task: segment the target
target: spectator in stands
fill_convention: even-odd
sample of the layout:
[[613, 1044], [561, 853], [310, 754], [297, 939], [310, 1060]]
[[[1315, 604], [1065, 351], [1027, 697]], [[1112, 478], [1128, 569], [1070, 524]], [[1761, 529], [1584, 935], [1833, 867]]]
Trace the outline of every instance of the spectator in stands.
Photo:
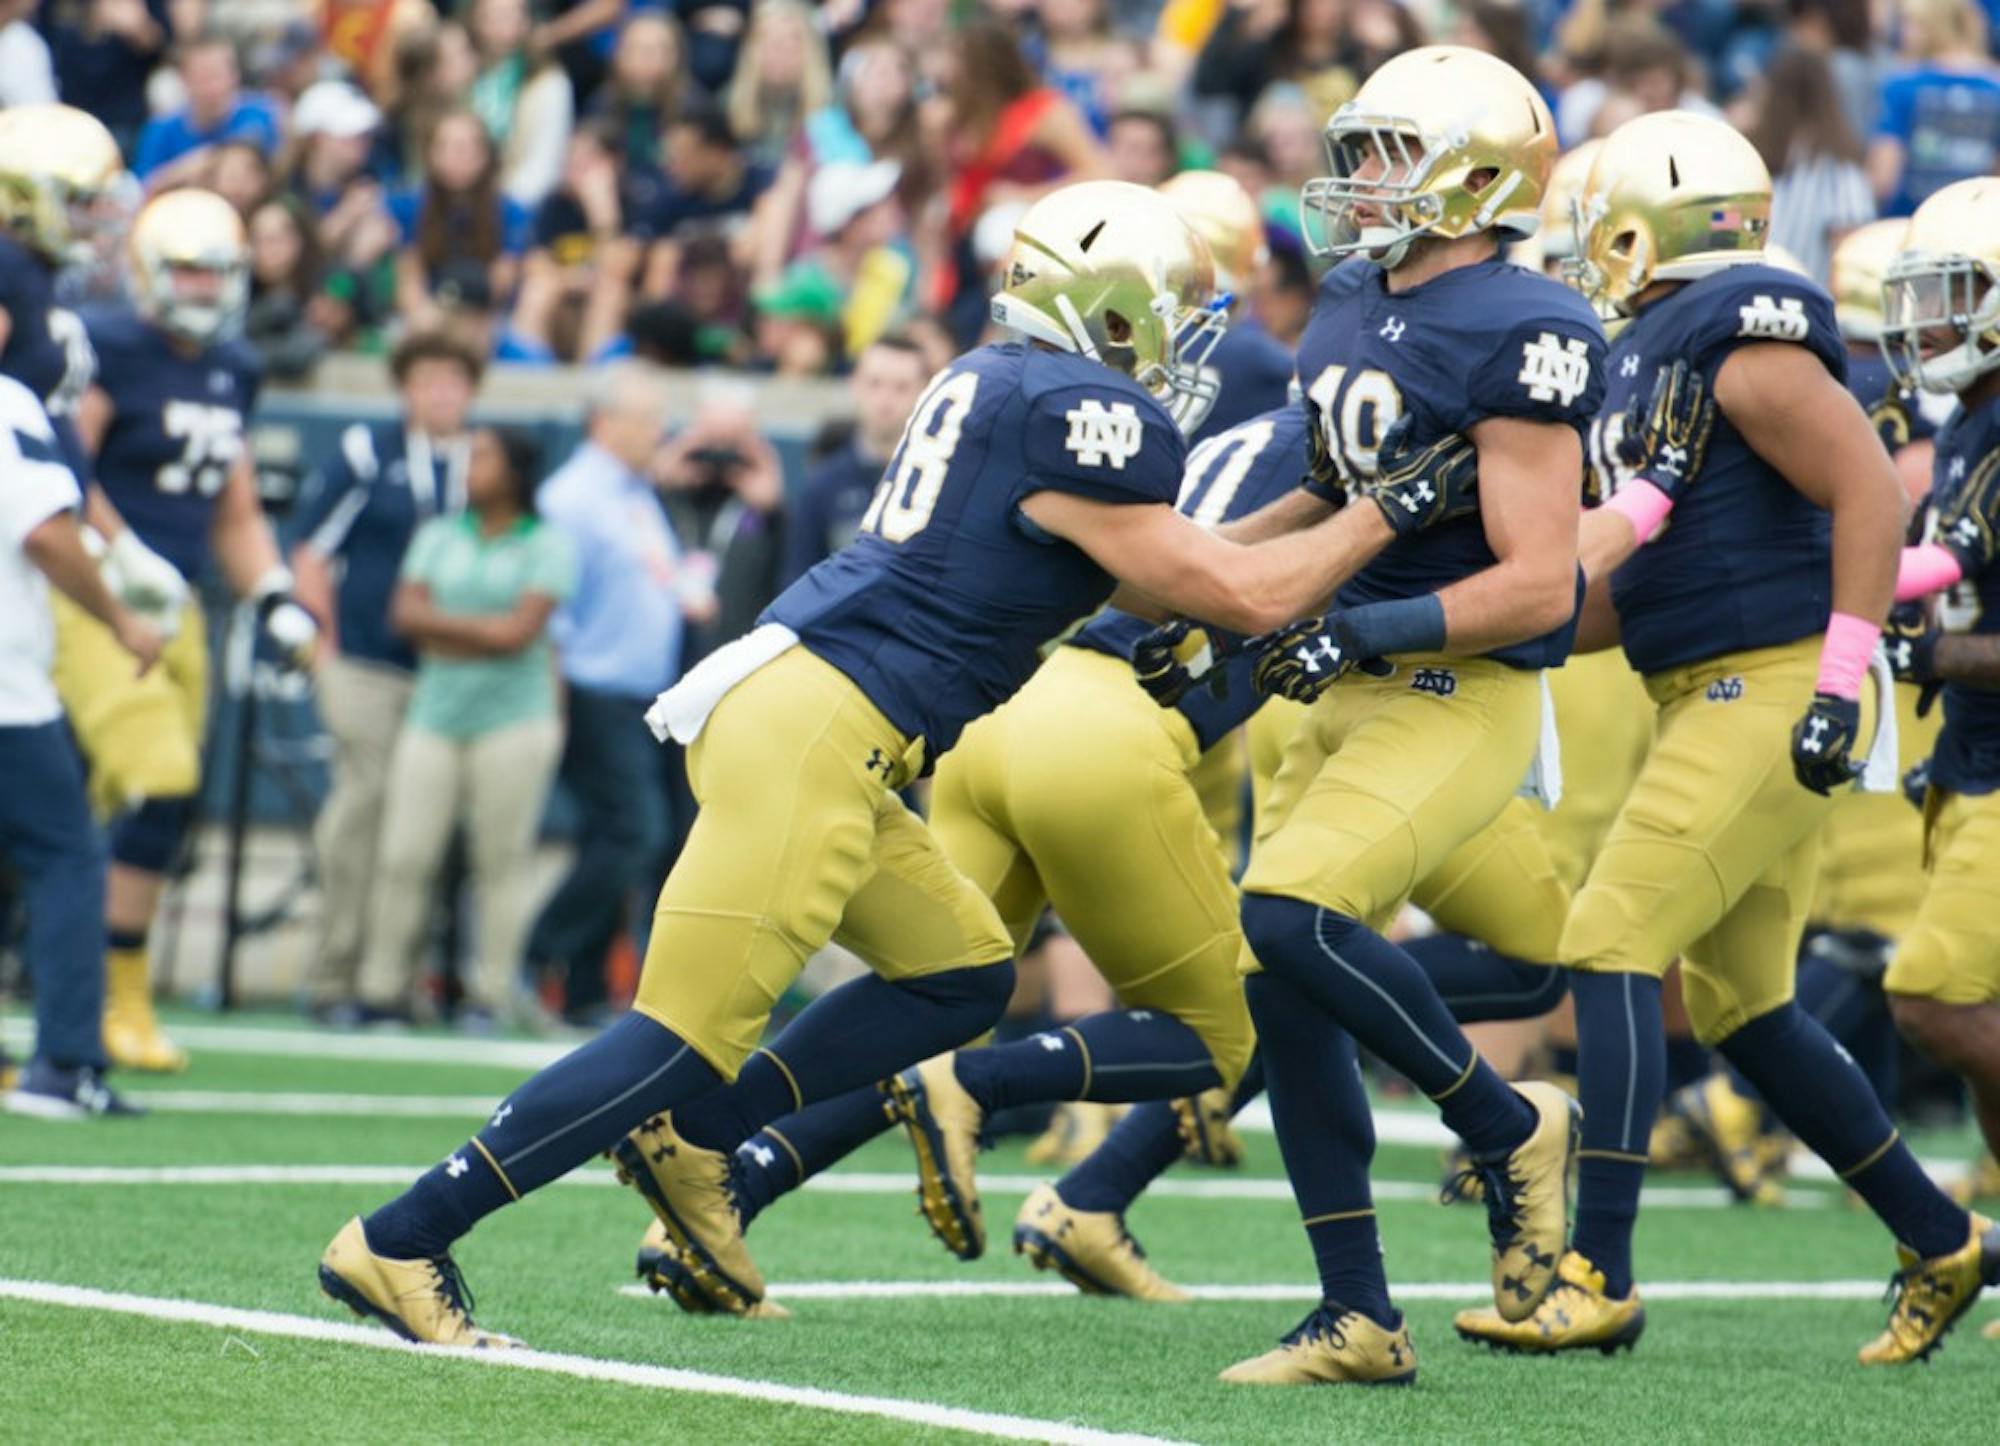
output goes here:
[[683, 252], [695, 227], [736, 237], [743, 227], [758, 196], [769, 186], [773, 174], [768, 167], [748, 161], [738, 149], [726, 114], [712, 106], [691, 107], [676, 118], [666, 134], [666, 176], [650, 217], [634, 218], [634, 230], [652, 241], [647, 252], [642, 289], [647, 298], [658, 299], [674, 294]]
[[833, 98], [832, 74], [825, 41], [815, 28], [810, 9], [798, 0], [759, 0], [751, 11], [748, 28], [725, 99], [730, 128], [751, 162], [774, 171], [808, 117], [823, 109]]
[[251, 212], [248, 225], [251, 294], [244, 324], [244, 337], [257, 352], [268, 378], [295, 383], [308, 377], [332, 343], [320, 289], [322, 266], [309, 221], [295, 200], [280, 198], [267, 201]]
[[292, 561], [299, 599], [321, 620], [317, 694], [322, 719], [333, 742], [332, 786], [314, 831], [323, 889], [318, 948], [305, 980], [310, 1008], [336, 1022], [361, 1022], [358, 1000], [390, 765], [411, 696], [417, 659], [412, 640], [391, 625], [392, 600], [416, 530], [434, 519], [455, 517], [466, 505], [471, 450], [466, 425], [485, 359], [441, 333], [414, 333], [398, 346], [389, 365], [401, 402], [401, 418], [385, 427], [353, 423], [307, 485], [296, 522]]
[[1601, 75], [1586, 76], [1561, 91], [1555, 109], [1558, 131], [1565, 147], [1589, 137], [1606, 135], [1634, 116], [1678, 107], [1721, 119], [1721, 113], [1698, 88], [1698, 78], [1690, 55], [1672, 32], [1648, 16], [1637, 13], [1612, 19], [1605, 27], [1601, 58]]
[[538, 498], [542, 516], [571, 538], [578, 560], [578, 587], [555, 618], [553, 633], [567, 690], [567, 736], [559, 775], [579, 814], [575, 862], [535, 923], [528, 950], [531, 962], [565, 975], [567, 1017], [578, 1024], [596, 1022], [605, 1012], [604, 960], [626, 917], [629, 896], [658, 885], [668, 833], [664, 753], [643, 722], [643, 711], [680, 675], [684, 606], [713, 607], [706, 580], [691, 576], [648, 472], [666, 425], [665, 375], [641, 362], [606, 366], [592, 378], [583, 445], [544, 483]]
[[1962, 179], [1994, 172], [2000, 159], [2000, 67], [1987, 52], [1987, 19], [1973, 0], [1903, 0], [1897, 11], [1901, 29], [1900, 67], [1887, 78], [1867, 158], [1868, 173], [1885, 215], [1907, 215], [1934, 191]]
[[207, 161], [198, 180], [199, 184], [223, 197], [246, 219], [272, 191], [272, 171], [269, 158], [256, 144], [243, 140], [231, 140], [207, 148]]
[[1120, 84], [1144, 63], [1137, 44], [1115, 32], [1107, 0], [1036, 0], [1032, 8], [1040, 26], [1034, 53], [1045, 82], [1068, 96], [1098, 135], [1107, 135], [1112, 115], [1117, 110]]
[[1178, 146], [1171, 116], [1158, 111], [1134, 109], [1121, 112], [1110, 120], [1107, 138], [1107, 147], [1111, 173], [1119, 179], [1150, 187], [1160, 184], [1178, 169]]
[[571, 137], [563, 182], [542, 204], [535, 217], [534, 242], [525, 259], [502, 359], [534, 362], [599, 360], [624, 327], [632, 279], [640, 258], [640, 245], [625, 233], [627, 217], [633, 213], [629, 187], [622, 179], [613, 122], [602, 118], [581, 124]]
[[585, 100], [598, 88], [604, 78], [621, 22], [627, 14], [629, 0], [543, 0], [533, 8], [538, 21], [531, 30], [528, 49], [536, 56], [551, 56], [560, 64], [571, 82], [573, 98]]
[[322, 79], [322, 69], [327, 57], [322, 48], [320, 27], [314, 20], [301, 17], [291, 20], [274, 32], [266, 32], [250, 48], [245, 58], [247, 72], [253, 84], [286, 107], [294, 107], [305, 92]]
[[373, 170], [386, 177], [392, 185], [410, 187], [422, 184], [425, 150], [432, 132], [445, 114], [463, 107], [479, 71], [479, 59], [466, 29], [455, 21], [412, 26], [396, 42], [392, 67], [394, 100], [388, 123], [378, 134]]
[[782, 377], [817, 377], [830, 375], [839, 368], [843, 356], [841, 325], [842, 296], [825, 272], [810, 270], [790, 274], [753, 296], [749, 351], [736, 365]]
[[530, 47], [530, 16], [527, 0], [474, 0], [467, 14], [467, 27], [480, 67], [466, 102], [485, 125], [499, 156], [499, 188], [508, 198], [526, 209], [537, 205], [558, 183], [575, 107], [571, 82], [563, 68], [552, 60], [537, 57]]
[[1542, 79], [1540, 62], [1536, 52], [1533, 30], [1535, 20], [1528, 7], [1513, 0], [1473, 0], [1459, 7], [1455, 27], [1449, 37], [1449, 42], [1484, 51], [1504, 61], [1538, 84], [1547, 99], [1553, 99]]
[[176, 62], [187, 99], [184, 108], [147, 122], [138, 140], [133, 171], [152, 188], [163, 188], [196, 179], [206, 161], [205, 149], [225, 140], [247, 139], [268, 155], [276, 151], [280, 133], [279, 118], [267, 98], [243, 90], [234, 46], [226, 39], [210, 37], [191, 41], [180, 52]]
[[141, 130], [148, 122], [147, 80], [173, 39], [167, 0], [45, 0], [37, 20], [54, 57], [58, 93], [65, 102], [90, 112], [108, 128], [128, 158], [133, 155]]
[[465, 513], [424, 522], [411, 542], [391, 604], [391, 623], [419, 655], [414, 687], [389, 766], [372, 914], [360, 984], [363, 1007], [378, 1018], [408, 1011], [436, 873], [455, 828], [463, 824], [477, 900], [477, 955], [456, 1020], [463, 1031], [482, 1035], [532, 1017], [522, 981], [528, 866], [563, 743], [555, 668], [547, 633], [551, 615], [576, 587], [576, 561], [570, 538], [533, 511], [540, 453], [526, 435], [482, 426], [470, 438]]
[[790, 508], [777, 584], [780, 591], [853, 538], [930, 372], [921, 345], [904, 333], [888, 331], [861, 352], [848, 381], [854, 413], [852, 429], [842, 445], [825, 457], [805, 479]]
[[818, 243], [785, 271], [778, 287], [817, 286], [832, 297], [841, 332], [835, 360], [855, 357], [905, 309], [916, 269], [903, 239], [905, 224], [898, 193], [900, 166], [887, 160], [865, 165], [842, 162], [818, 167], [808, 185], [808, 225]]
[[670, 0], [667, 6], [680, 21], [687, 40], [689, 69], [694, 80], [706, 93], [715, 94], [726, 89], [735, 68], [750, 0]]
[[1296, 350], [1317, 298], [1317, 281], [1296, 241], [1287, 237], [1287, 244], [1273, 246], [1262, 282], [1254, 291], [1252, 303], [1253, 315], [1264, 331], [1286, 348]]
[[33, 20], [38, 0], [0, 0], [0, 107], [54, 103], [59, 99], [52, 55], [48, 43], [34, 27]]
[[743, 383], [705, 378], [694, 419], [661, 450], [655, 471], [665, 490], [668, 511], [696, 569], [714, 576], [715, 614], [700, 623], [688, 662], [745, 633], [776, 594], [783, 521], [784, 482], [781, 460], [758, 426], [754, 393]]
[[1350, 13], [1347, 0], [1232, 0], [1201, 51], [1192, 76], [1195, 93], [1234, 101], [1239, 115], [1246, 115], [1274, 82], [1285, 81], [1303, 85], [1314, 78], [1331, 76], [1334, 103], [1353, 91], [1359, 80], [1348, 63]]
[[1791, 43], [1824, 55], [1832, 70], [1844, 115], [1853, 134], [1860, 138], [1871, 134], [1879, 106], [1880, 68], [1871, 31], [1869, 0], [1787, 0], [1788, 33]]
[[1794, 46], [1779, 53], [1754, 87], [1742, 128], [1756, 146], [1774, 179], [1770, 240], [1793, 255], [1810, 275], [1825, 284], [1833, 245], [1844, 232], [1874, 219], [1876, 207], [1862, 165], [1862, 146], [1843, 116], [1831, 69], [1820, 55]]
[[591, 114], [608, 124], [616, 152], [627, 170], [657, 171], [661, 166], [661, 137], [681, 109], [687, 87], [685, 43], [678, 24], [669, 15], [655, 10], [632, 13], [620, 30], [606, 82], [592, 99]]
[[400, 245], [396, 265], [397, 310], [412, 329], [425, 330], [437, 325], [440, 299], [449, 293], [462, 300], [481, 294], [488, 304], [510, 297], [533, 224], [524, 209], [499, 190], [496, 157], [485, 127], [471, 111], [457, 111], [440, 118], [427, 149], [427, 181], [421, 190], [391, 197], [390, 212], [399, 227]]

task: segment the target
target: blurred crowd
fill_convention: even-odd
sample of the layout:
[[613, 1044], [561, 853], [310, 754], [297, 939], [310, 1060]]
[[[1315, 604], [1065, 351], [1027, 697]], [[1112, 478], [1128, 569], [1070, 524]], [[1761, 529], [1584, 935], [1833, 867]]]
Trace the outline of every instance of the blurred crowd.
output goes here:
[[302, 378], [332, 348], [387, 352], [403, 334], [450, 328], [484, 357], [534, 365], [626, 356], [788, 375], [839, 374], [893, 326], [944, 352], [973, 343], [983, 328], [985, 285], [1024, 206], [1053, 184], [1102, 175], [1153, 185], [1183, 167], [1216, 167], [1260, 197], [1271, 234], [1264, 274], [1242, 280], [1245, 308], [1281, 343], [1294, 340], [1312, 296], [1298, 229], [1297, 186], [1321, 168], [1320, 125], [1382, 60], [1412, 45], [1445, 39], [1495, 52], [1539, 81], [1568, 145], [1667, 106], [1720, 110], [1755, 140], [1778, 180], [1781, 245], [1823, 276], [1830, 236], [1879, 214], [1905, 214], [1934, 189], [2000, 162], [2000, 77], [1989, 23], [1998, 0], [1463, 0], [571, 0], [0, 0], [0, 103], [57, 98], [93, 112], [113, 131], [147, 189], [203, 183], [242, 210], [254, 244], [252, 338], [276, 378]]

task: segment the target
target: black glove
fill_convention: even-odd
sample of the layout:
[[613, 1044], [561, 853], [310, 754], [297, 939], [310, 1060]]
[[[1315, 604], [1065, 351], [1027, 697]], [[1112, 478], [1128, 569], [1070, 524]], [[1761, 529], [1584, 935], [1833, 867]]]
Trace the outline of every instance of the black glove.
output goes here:
[[1927, 756], [1911, 767], [1903, 776], [1901, 783], [1903, 793], [1908, 802], [1921, 812], [1925, 805], [1931, 778], [1932, 758]]
[[1388, 430], [1377, 453], [1377, 474], [1354, 482], [1353, 490], [1377, 504], [1394, 533], [1407, 535], [1476, 510], [1477, 460], [1475, 450], [1462, 434], [1450, 433], [1424, 447], [1416, 446], [1413, 414], [1404, 413]]
[[1817, 692], [1791, 734], [1791, 752], [1795, 775], [1802, 786], [1823, 796], [1830, 795], [1834, 788], [1848, 784], [1861, 771], [1850, 755], [1858, 739], [1860, 727], [1860, 701]]
[[1242, 640], [1235, 635], [1183, 618], [1166, 623], [1143, 636], [1133, 648], [1131, 661], [1138, 683], [1162, 707], [1173, 707], [1196, 683], [1205, 681], [1216, 696], [1223, 696], [1227, 672], [1218, 665], [1241, 650]]
[[1337, 612], [1295, 623], [1252, 642], [1258, 654], [1253, 669], [1254, 685], [1264, 694], [1309, 704], [1341, 677], [1358, 667], [1374, 676], [1388, 676], [1394, 667], [1384, 659], [1361, 657], [1343, 615]]
[[313, 616], [288, 593], [274, 591], [258, 599], [256, 603], [260, 627], [273, 644], [280, 667], [289, 672], [303, 672], [311, 669], [320, 628]]
[[1894, 677], [1899, 681], [1922, 685], [1916, 710], [1918, 717], [1927, 717], [1943, 687], [1936, 671], [1935, 655], [1940, 633], [1925, 604], [1918, 602], [1898, 605], [1891, 612], [1884, 630], [1884, 648]]
[[1651, 392], [1643, 406], [1636, 390], [1620, 415], [1622, 424], [1616, 452], [1620, 462], [1673, 499], [1701, 469], [1714, 419], [1714, 404], [1701, 374], [1682, 360], [1659, 366]]

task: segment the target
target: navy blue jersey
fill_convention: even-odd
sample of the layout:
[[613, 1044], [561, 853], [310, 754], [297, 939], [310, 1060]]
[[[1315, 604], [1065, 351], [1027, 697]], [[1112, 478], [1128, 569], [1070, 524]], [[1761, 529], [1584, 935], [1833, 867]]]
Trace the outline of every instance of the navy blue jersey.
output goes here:
[[89, 380], [89, 350], [76, 315], [55, 305], [55, 275], [46, 262], [10, 238], [0, 234], [0, 306], [7, 313], [8, 331], [4, 348], [0, 350], [0, 372], [21, 382], [54, 412], [71, 411]]
[[1287, 405], [1294, 360], [1289, 351], [1249, 318], [1233, 321], [1213, 350], [1203, 368], [1204, 374], [1219, 383], [1219, 396], [1212, 411], [1190, 439], [1192, 444], [1202, 443], [1260, 415]]
[[[1401, 414], [1414, 414], [1420, 439], [1467, 431], [1487, 417], [1505, 417], [1562, 424], [1586, 432], [1604, 391], [1604, 334], [1594, 314], [1574, 291], [1535, 272], [1496, 260], [1451, 270], [1401, 294], [1390, 294], [1381, 267], [1366, 260], [1350, 260], [1328, 273], [1299, 349], [1297, 366], [1309, 420], [1312, 486], [1331, 495], [1350, 477], [1372, 475], [1381, 438]], [[1392, 542], [1337, 595], [1344, 606], [1426, 595], [1496, 564], [1477, 512]], [[1523, 669], [1557, 666], [1567, 657], [1576, 629], [1573, 618], [1551, 633], [1495, 650], [1486, 656]]]
[[313, 471], [291, 525], [294, 538], [325, 558], [341, 560], [336, 607], [341, 654], [405, 669], [416, 667], [414, 651], [389, 622], [391, 601], [404, 558], [417, 527], [434, 516], [462, 511], [465, 505], [465, 474], [470, 445], [462, 441], [451, 449], [438, 449], [423, 435], [407, 433], [400, 423], [374, 429], [357, 422], [342, 433], [337, 453]]
[[1919, 404], [1919, 399], [1900, 386], [1878, 348], [1849, 349], [1847, 356], [1847, 388], [1867, 413], [1891, 455], [1903, 447], [1935, 437], [1937, 428]]
[[244, 419], [254, 405], [262, 375], [257, 355], [241, 341], [226, 342], [191, 355], [178, 350], [166, 334], [125, 306], [86, 307], [82, 319], [97, 357], [97, 384], [108, 396], [115, 410], [94, 462], [94, 476], [118, 512], [144, 542], [192, 581], [206, 562], [214, 503], [244, 447]]
[[[1687, 483], [1665, 527], [1612, 574], [1611, 587], [1625, 652], [1634, 668], [1647, 674], [1751, 649], [1780, 645], [1823, 631], [1831, 609], [1830, 516], [1753, 451], [1727, 416], [1717, 411], [1701, 471]], [[1591, 433], [1591, 457], [1606, 495], [1629, 476], [1614, 460], [1622, 409], [1634, 392], [1649, 396], [1659, 365], [1684, 357], [1711, 388], [1723, 363], [1740, 345], [1782, 342], [1805, 346], [1843, 383], [1848, 359], [1828, 294], [1808, 279], [1770, 266], [1742, 264], [1693, 281], [1641, 311], [1612, 344], [1603, 417]]]
[[[2000, 402], [1990, 402], [1974, 412], [1957, 411], [1938, 433], [1930, 503], [1937, 541], [1947, 543], [1968, 566], [1965, 578], [1946, 593], [1939, 609], [1940, 622], [1949, 631], [1990, 635], [2000, 632]], [[1940, 788], [1974, 795], [2000, 790], [2000, 692], [1953, 683], [1943, 689], [1944, 724], [1933, 755], [1932, 780]]]
[[[1209, 528], [1250, 514], [1298, 487], [1306, 466], [1308, 425], [1302, 409], [1286, 403], [1195, 446], [1190, 453], [1177, 508]], [[1205, 751], [1242, 723], [1266, 700], [1250, 679], [1255, 656], [1246, 651], [1226, 665], [1219, 697], [1206, 683], [1190, 690], [1177, 705], [1192, 724], [1200, 748]], [[1155, 624], [1116, 609], [1107, 609], [1076, 634], [1071, 643], [1129, 660], [1136, 644]]]
[[1019, 510], [1020, 501], [1041, 490], [1063, 491], [1101, 502], [1171, 504], [1176, 498], [1186, 456], [1184, 440], [1158, 402], [1134, 382], [1092, 360], [1009, 342], [968, 352], [934, 378], [920, 399], [854, 542], [812, 569], [778, 598], [763, 616], [794, 629], [808, 648], [851, 678], [902, 733], [926, 739], [929, 762], [951, 747], [965, 724], [1002, 703], [1034, 672], [1041, 645], [1105, 602], [1114, 580], [1081, 550], [1038, 529]]

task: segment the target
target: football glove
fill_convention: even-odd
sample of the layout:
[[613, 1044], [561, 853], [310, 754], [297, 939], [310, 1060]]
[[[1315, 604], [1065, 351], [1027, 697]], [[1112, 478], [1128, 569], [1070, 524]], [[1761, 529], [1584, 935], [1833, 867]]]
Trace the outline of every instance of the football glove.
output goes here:
[[1936, 672], [1935, 654], [1941, 631], [1930, 616], [1929, 610], [1923, 603], [1906, 603], [1893, 608], [1884, 630], [1883, 644], [1893, 674], [1898, 681], [1922, 685], [1916, 710], [1918, 717], [1928, 717], [1942, 688]]
[[1862, 770], [1850, 756], [1860, 733], [1860, 701], [1817, 692], [1791, 734], [1791, 754], [1795, 775], [1802, 786], [1824, 796], [1852, 781]]
[[1921, 812], [1924, 808], [1931, 778], [1932, 757], [1926, 756], [1911, 767], [1902, 777], [1901, 785], [1904, 796], [1910, 804]]
[[1401, 537], [1476, 510], [1477, 457], [1474, 449], [1462, 434], [1450, 433], [1422, 448], [1415, 444], [1413, 414], [1405, 413], [1389, 428], [1378, 451], [1376, 475], [1355, 482], [1354, 491], [1376, 503], [1392, 530]]
[[291, 596], [292, 574], [281, 564], [271, 568], [252, 589], [249, 600], [256, 610], [259, 624], [277, 652], [279, 665], [288, 671], [305, 672], [312, 666], [320, 627], [313, 616]]
[[1172, 707], [1196, 684], [1205, 681], [1217, 698], [1224, 695], [1226, 672], [1219, 665], [1241, 649], [1241, 638], [1182, 617], [1163, 625], [1143, 636], [1133, 649], [1131, 663], [1140, 686], [1162, 707]]
[[1376, 676], [1387, 676], [1394, 667], [1384, 659], [1363, 657], [1342, 613], [1335, 612], [1296, 623], [1263, 636], [1253, 644], [1258, 653], [1252, 672], [1256, 688], [1267, 695], [1309, 704], [1341, 677], [1357, 668]]
[[1672, 499], [1677, 499], [1688, 481], [1700, 471], [1714, 420], [1714, 402], [1700, 373], [1681, 360], [1659, 366], [1651, 392], [1643, 404], [1636, 390], [1621, 413], [1621, 427], [1616, 450], [1619, 462]]
[[126, 607], [153, 625], [165, 640], [176, 635], [189, 594], [188, 584], [177, 568], [147, 546], [129, 526], [107, 543], [92, 529], [84, 529], [85, 546], [97, 560], [107, 586]]

